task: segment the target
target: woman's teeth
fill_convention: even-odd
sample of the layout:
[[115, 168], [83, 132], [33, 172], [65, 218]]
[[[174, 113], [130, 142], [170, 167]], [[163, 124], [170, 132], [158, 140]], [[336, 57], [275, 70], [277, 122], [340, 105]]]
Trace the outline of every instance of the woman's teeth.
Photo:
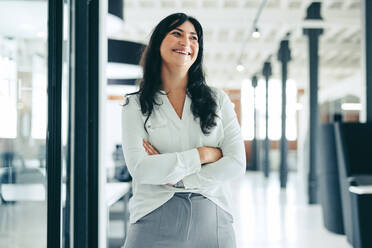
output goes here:
[[179, 50], [174, 50], [175, 52], [186, 55], [190, 55], [191, 54], [185, 51]]

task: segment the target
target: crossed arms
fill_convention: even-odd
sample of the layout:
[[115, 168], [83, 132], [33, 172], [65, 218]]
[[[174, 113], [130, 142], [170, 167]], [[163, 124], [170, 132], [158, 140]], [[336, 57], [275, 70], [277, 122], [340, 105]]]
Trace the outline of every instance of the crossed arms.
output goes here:
[[129, 99], [129, 103], [123, 107], [122, 114], [122, 135], [123, 149], [129, 171], [134, 179], [139, 183], [143, 184], [166, 185], [174, 185], [182, 180], [183, 184], [186, 189], [202, 189], [221, 184], [234, 179], [244, 174], [246, 165], [244, 144], [241, 136], [240, 129], [233, 106], [227, 95], [221, 91], [220, 101], [224, 138], [220, 147], [207, 147], [203, 146], [180, 152], [167, 153], [159, 154], [154, 146], [145, 140], [146, 134], [143, 128], [143, 122], [140, 115], [139, 107], [134, 98]]

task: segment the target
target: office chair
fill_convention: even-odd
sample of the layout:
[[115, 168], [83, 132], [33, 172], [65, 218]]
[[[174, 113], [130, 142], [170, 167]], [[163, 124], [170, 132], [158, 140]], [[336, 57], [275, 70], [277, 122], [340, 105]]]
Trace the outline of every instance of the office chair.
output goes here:
[[328, 123], [320, 125], [318, 152], [319, 150], [318, 163], [318, 170], [320, 203], [321, 203], [323, 215], [323, 223], [327, 230], [334, 233], [341, 234], [345, 234], [342, 211], [341, 197], [339, 175], [334, 130], [334, 123]]
[[[372, 185], [372, 143], [372, 123], [335, 123], [335, 133], [339, 171], [339, 175], [341, 196], [345, 231], [347, 236], [347, 240], [355, 247], [372, 247], [362, 244], [360, 244], [368, 240], [363, 239], [365, 232], [371, 231], [372, 221], [368, 227], [360, 228], [360, 217], [366, 218], [370, 217], [372, 213], [364, 212], [360, 211], [366, 207], [360, 205], [352, 198], [352, 194], [349, 190], [350, 186]], [[369, 204], [367, 200], [362, 204]], [[372, 194], [370, 196], [366, 196], [372, 199]], [[363, 214], [368, 214], [365, 216], [360, 216]]]

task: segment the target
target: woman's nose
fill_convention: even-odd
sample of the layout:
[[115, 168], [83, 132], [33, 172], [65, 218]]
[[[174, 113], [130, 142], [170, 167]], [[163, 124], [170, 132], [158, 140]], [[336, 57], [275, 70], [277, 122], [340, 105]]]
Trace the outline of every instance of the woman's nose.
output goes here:
[[179, 40], [179, 44], [181, 44], [183, 46], [188, 46], [190, 42], [188, 38], [183, 36], [183, 38], [182, 36]]

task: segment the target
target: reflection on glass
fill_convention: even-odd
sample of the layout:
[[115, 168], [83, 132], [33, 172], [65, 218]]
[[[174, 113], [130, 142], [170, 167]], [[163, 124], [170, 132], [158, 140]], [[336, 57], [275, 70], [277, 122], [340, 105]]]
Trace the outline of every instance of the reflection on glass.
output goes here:
[[0, 22], [7, 25], [0, 25], [0, 114], [1, 118], [0, 125], [0, 247], [46, 247], [46, 229], [47, 218], [45, 161], [47, 114], [47, 15], [47, 1], [0, 1]]
[[63, 199], [62, 212], [62, 247], [66, 248], [70, 247], [69, 243], [70, 237], [69, 227], [70, 205], [70, 187], [69, 189], [70, 181], [70, 157], [69, 144], [70, 140], [69, 133], [69, 120], [70, 122], [69, 114], [70, 110], [69, 109], [70, 96], [69, 92], [70, 72], [70, 50], [71, 40], [70, 32], [71, 34], [70, 25], [70, 14], [69, 10], [71, 5], [71, 1], [65, 0], [64, 9], [63, 24], [64, 28], [63, 37], [63, 45], [62, 49], [63, 53], [62, 58], [62, 114], [61, 112], [62, 123], [61, 124], [62, 128], [61, 132], [62, 136], [62, 183], [61, 187], [63, 192], [67, 192], [62, 194]]

